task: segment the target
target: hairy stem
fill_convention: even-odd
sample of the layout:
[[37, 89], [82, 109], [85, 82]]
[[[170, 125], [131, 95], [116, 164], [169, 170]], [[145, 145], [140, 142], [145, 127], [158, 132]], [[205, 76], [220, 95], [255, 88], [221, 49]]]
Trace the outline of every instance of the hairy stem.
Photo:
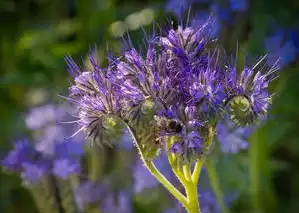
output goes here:
[[158, 181], [175, 197], [181, 202], [183, 206], [185, 206], [187, 205], [187, 201], [186, 197], [173, 186], [155, 166], [152, 162], [147, 160], [143, 160], [147, 168]]
[[167, 154], [169, 163], [173, 172], [177, 178], [182, 184], [184, 186], [186, 184], [186, 180], [182, 171], [180, 165], [176, 159], [175, 155], [170, 151], [169, 152], [172, 142], [173, 138], [171, 136], [166, 143], [167, 149]]
[[140, 155], [140, 157], [143, 162], [145, 166], [148, 170], [164, 187], [185, 207], [187, 206], [187, 199], [181, 192], [177, 190], [177, 188], [170, 183], [167, 179], [156, 167], [153, 162], [145, 159], [144, 156], [143, 152], [138, 140], [137, 139], [134, 129], [132, 128], [127, 124], [128, 129], [130, 132], [133, 138], [134, 139]]

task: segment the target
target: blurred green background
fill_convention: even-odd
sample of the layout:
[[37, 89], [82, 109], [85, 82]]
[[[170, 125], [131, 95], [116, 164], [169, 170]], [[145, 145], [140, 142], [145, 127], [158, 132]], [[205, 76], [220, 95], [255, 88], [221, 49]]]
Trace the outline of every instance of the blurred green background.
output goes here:
[[[151, 29], [153, 22], [157, 22], [161, 27], [172, 15], [165, 13], [165, 1], [159, 0], [140, 1], [136, 0], [69, 0], [62, 1], [54, 0], [0, 0], [0, 7], [0, 71], [1, 75], [0, 82], [0, 116], [1, 120], [0, 137], [0, 153], [1, 159], [12, 145], [13, 141], [27, 133], [21, 115], [32, 105], [41, 99], [61, 101], [57, 94], [65, 94], [69, 80], [64, 59], [64, 55], [71, 55], [78, 62], [85, 61], [86, 54], [90, 47], [97, 46], [99, 57], [105, 59], [105, 51], [107, 47], [115, 52], [121, 50], [121, 36], [128, 31], [134, 44], [142, 40], [142, 32], [140, 27], [144, 25], [145, 29]], [[299, 211], [299, 87], [298, 54], [281, 71], [279, 80], [275, 81], [271, 88], [275, 93], [274, 101], [270, 118], [265, 125], [251, 137], [249, 151], [240, 156], [235, 156], [237, 164], [242, 164], [248, 173], [248, 177], [239, 176], [233, 171], [223, 179], [238, 186], [238, 181], [243, 182], [242, 195], [236, 207], [236, 212], [244, 212], [248, 205], [257, 211], [264, 212], [278, 212], [295, 213]], [[298, 47], [299, 0], [250, 0], [248, 11], [234, 14], [236, 21], [232, 24], [225, 22], [220, 37], [224, 47], [230, 50], [235, 48], [237, 40], [241, 48], [253, 55], [261, 54], [265, 52], [264, 42], [266, 37], [274, 33], [276, 29], [282, 29], [291, 33], [294, 45]], [[17, 176], [0, 173], [0, 212], [9, 213], [28, 213], [36, 211], [29, 193], [22, 188], [20, 180]], [[199, 2], [196, 7], [192, 8], [192, 13], [196, 14], [198, 8], [203, 9]], [[42, 91], [47, 91], [47, 95], [43, 95]]]

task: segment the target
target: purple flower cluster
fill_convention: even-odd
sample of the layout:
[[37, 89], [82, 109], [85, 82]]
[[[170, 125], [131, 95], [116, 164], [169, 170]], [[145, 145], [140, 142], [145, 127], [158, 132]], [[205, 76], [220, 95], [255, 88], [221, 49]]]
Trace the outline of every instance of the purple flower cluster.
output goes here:
[[45, 154], [39, 151], [32, 144], [26, 140], [22, 141], [17, 141], [14, 147], [2, 162], [2, 166], [9, 171], [13, 172], [20, 173], [24, 181], [28, 184], [32, 184], [36, 183], [43, 177], [50, 174], [54, 175], [62, 179], [67, 179], [70, 175], [75, 174], [80, 174], [80, 169], [79, 158], [83, 153], [83, 149], [82, 144], [77, 143], [70, 141], [65, 141], [55, 144], [55, 154], [51, 156]]
[[250, 125], [266, 115], [272, 97], [267, 90], [269, 83], [275, 78], [277, 69], [275, 64], [265, 72], [265, 56], [252, 67], [244, 67], [239, 74], [234, 66], [226, 60], [227, 58], [211, 37], [211, 22], [207, 21], [200, 28], [196, 29], [189, 27], [180, 26], [176, 29], [172, 27], [160, 35], [156, 35], [149, 40], [145, 54], [140, 53], [133, 47], [120, 56], [110, 60], [108, 68], [104, 69], [97, 64], [93, 52], [90, 56], [90, 61], [93, 69], [81, 71], [75, 63], [68, 56], [67, 60], [71, 73], [75, 73], [74, 82], [70, 89], [69, 99], [77, 108], [78, 123], [91, 139], [104, 141], [103, 134], [107, 134], [107, 129], [104, 124], [105, 120], [109, 120], [110, 124], [123, 123], [130, 127], [131, 133], [138, 133], [133, 137], [138, 137], [141, 122], [144, 130], [148, 127], [147, 131], [154, 140], [147, 140], [143, 137], [137, 138], [149, 144], [160, 143], [170, 143], [166, 141], [171, 135], [177, 139], [170, 144], [170, 149], [185, 162], [201, 156], [207, 148], [210, 135], [215, 129], [218, 121], [228, 114], [237, 125]]
[[25, 118], [26, 124], [27, 127], [32, 130], [32, 135], [35, 143], [31, 143], [27, 140], [22, 140], [15, 143], [14, 147], [2, 162], [3, 167], [12, 172], [20, 173], [25, 183], [30, 184], [36, 183], [43, 177], [51, 174], [62, 179], [67, 179], [72, 174], [77, 174], [81, 172], [79, 160], [84, 152], [82, 135], [79, 135], [71, 139], [65, 139], [66, 137], [71, 135], [73, 130], [64, 125], [58, 124], [58, 122], [66, 118], [67, 111], [65, 106], [56, 106], [52, 104], [48, 104], [31, 109]]

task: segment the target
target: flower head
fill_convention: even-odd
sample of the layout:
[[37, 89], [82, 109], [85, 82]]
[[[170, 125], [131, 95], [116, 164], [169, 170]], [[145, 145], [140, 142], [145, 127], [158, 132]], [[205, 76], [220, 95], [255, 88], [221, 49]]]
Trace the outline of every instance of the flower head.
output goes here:
[[246, 125], [251, 124], [256, 121], [260, 119], [266, 115], [270, 105], [272, 97], [267, 90], [269, 83], [276, 78], [276, 73], [278, 69], [277, 64], [274, 64], [272, 68], [267, 72], [263, 74], [262, 70], [256, 71], [257, 67], [263, 62], [264, 62], [266, 57], [264, 57], [259, 60], [257, 64], [251, 68], [245, 67], [239, 76], [235, 68], [231, 68], [227, 71], [226, 82], [226, 90], [228, 94], [229, 112], [233, 121], [239, 125]]
[[[213, 19], [208, 19], [202, 26], [195, 28], [188, 26], [172, 27], [148, 40], [145, 54], [137, 51], [134, 47], [125, 51], [122, 55], [111, 60], [107, 69], [100, 69], [91, 54], [90, 59], [93, 66], [92, 72], [78, 72], [78, 68], [68, 57], [69, 68], [76, 73], [73, 85], [70, 89], [70, 99], [77, 107], [78, 123], [90, 138], [102, 140], [104, 134], [108, 132], [102, 122], [108, 119], [110, 124], [121, 121], [128, 126], [136, 143], [146, 159], [151, 160], [158, 156], [164, 145], [178, 157], [183, 163], [198, 159], [208, 151], [211, 143], [211, 138], [218, 123], [226, 114], [230, 114], [230, 118], [239, 125], [251, 124], [267, 114], [272, 97], [267, 90], [269, 83], [274, 79], [277, 69], [276, 64], [266, 73], [258, 69], [264, 58], [251, 68], [245, 67], [239, 75], [234, 67], [229, 65], [212, 37], [213, 31]], [[111, 129], [116, 126], [110, 125]]]
[[77, 115], [79, 119], [78, 123], [83, 131], [87, 133], [87, 138], [93, 141], [100, 142], [98, 144], [107, 143], [105, 136], [106, 129], [105, 124], [114, 125], [114, 121], [110, 122], [110, 119], [107, 123], [109, 116], [119, 115], [120, 111], [120, 107], [119, 96], [114, 88], [114, 86], [109, 78], [109, 73], [113, 67], [104, 70], [100, 68], [95, 58], [95, 52], [93, 51], [90, 55], [90, 62], [92, 66], [92, 70], [81, 71], [71, 58], [67, 57], [66, 60], [68, 64], [70, 72], [74, 74], [74, 84], [70, 88], [70, 101], [74, 104], [77, 109]]

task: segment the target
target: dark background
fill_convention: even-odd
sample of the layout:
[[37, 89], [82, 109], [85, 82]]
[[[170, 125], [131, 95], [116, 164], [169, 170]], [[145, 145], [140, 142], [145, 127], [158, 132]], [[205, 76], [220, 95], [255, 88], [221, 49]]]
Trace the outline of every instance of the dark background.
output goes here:
[[[0, 157], [4, 156], [14, 140], [26, 134], [31, 134], [26, 129], [21, 115], [30, 107], [30, 101], [35, 91], [42, 89], [47, 90], [49, 100], [62, 102], [55, 94], [65, 94], [69, 79], [64, 60], [65, 55], [72, 55], [77, 62], [85, 60], [87, 51], [95, 44], [98, 48], [100, 57], [104, 57], [104, 53], [107, 46], [112, 50], [117, 51], [121, 50], [121, 40], [116, 38], [113, 33], [113, 28], [121, 28], [121, 23], [111, 25], [117, 21], [126, 21], [130, 14], [139, 12], [147, 8], [154, 13], [154, 20], [162, 25], [172, 16], [164, 10], [165, 2], [158, 0], [139, 1], [128, 0], [124, 1], [110, 0], [17, 0], [13, 1], [1, 0], [0, 5], [0, 101]], [[298, 54], [282, 68], [279, 79], [272, 84], [271, 90], [275, 93], [271, 115], [266, 124], [251, 137], [249, 151], [242, 153], [236, 157], [236, 161], [244, 165], [247, 175], [245, 179], [236, 173], [223, 171], [225, 178], [237, 186], [241, 185], [242, 196], [235, 206], [236, 212], [249, 212], [243, 209], [253, 209], [260, 212], [277, 212], [294, 213], [299, 212], [299, 85]], [[281, 29], [284, 33], [284, 41], [291, 40], [294, 47], [298, 50], [299, 0], [250, 0], [248, 11], [232, 13], [231, 17], [233, 21], [223, 21], [223, 26], [220, 37], [224, 47], [229, 50], [235, 50], [237, 40], [241, 48], [252, 55], [258, 55], [266, 52], [264, 42], [267, 36], [274, 34], [277, 29]], [[35, 211], [34, 204], [28, 192], [22, 188], [20, 179], [15, 175], [0, 173], [0, 212], [9, 213], [27, 213]], [[140, 27], [135, 30], [133, 26], [129, 31], [133, 42], [137, 44], [142, 35]], [[192, 13], [196, 14], [198, 10], [208, 9], [207, 5], [198, 3], [192, 9]], [[288, 54], [281, 50], [279, 54]], [[148, 24], [145, 29], [152, 27]], [[219, 173], [223, 172], [220, 167]]]

